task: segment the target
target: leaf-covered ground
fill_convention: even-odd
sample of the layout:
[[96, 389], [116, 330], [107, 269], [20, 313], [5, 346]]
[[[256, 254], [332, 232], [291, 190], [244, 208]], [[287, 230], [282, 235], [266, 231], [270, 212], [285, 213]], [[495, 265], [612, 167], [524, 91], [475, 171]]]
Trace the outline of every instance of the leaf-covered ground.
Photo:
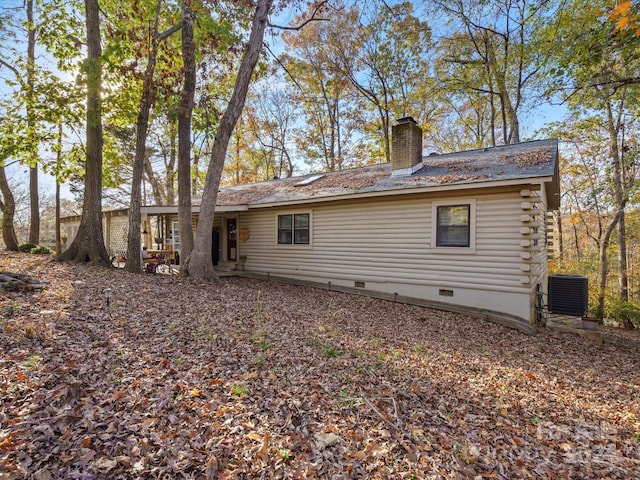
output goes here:
[[[630, 479], [640, 475], [640, 354], [634, 348], [600, 344], [574, 335], [547, 331], [531, 337], [475, 318], [323, 290], [242, 278], [228, 278], [220, 285], [202, 285], [166, 276], [128, 274], [120, 270], [57, 263], [35, 256], [1, 253], [0, 270], [30, 275], [46, 287], [40, 292], [0, 292], [0, 478], [67, 479], [119, 478], [144, 479], [197, 478], [220, 479], [315, 478], [332, 479], [595, 478]], [[105, 288], [114, 290], [107, 308]]]

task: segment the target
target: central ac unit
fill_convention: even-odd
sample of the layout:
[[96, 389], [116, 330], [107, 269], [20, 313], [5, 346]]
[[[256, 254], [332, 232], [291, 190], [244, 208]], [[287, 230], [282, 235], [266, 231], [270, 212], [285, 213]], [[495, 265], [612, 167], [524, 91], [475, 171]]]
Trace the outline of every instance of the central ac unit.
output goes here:
[[575, 315], [582, 316], [588, 313], [588, 281], [587, 277], [575, 275], [549, 275], [548, 280], [548, 309], [550, 313]]

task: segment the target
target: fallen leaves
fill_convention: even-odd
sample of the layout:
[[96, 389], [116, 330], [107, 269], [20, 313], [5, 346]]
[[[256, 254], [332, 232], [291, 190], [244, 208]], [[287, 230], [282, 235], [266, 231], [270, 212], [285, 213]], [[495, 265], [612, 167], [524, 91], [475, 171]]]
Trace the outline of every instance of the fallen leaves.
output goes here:
[[[228, 279], [219, 287], [79, 265], [33, 263], [32, 256], [0, 254], [14, 272], [26, 261], [31, 275], [46, 284], [40, 293], [10, 292], [0, 299], [0, 309], [6, 313], [0, 340], [0, 478], [207, 478], [343, 478], [632, 478], [640, 469], [640, 385], [637, 350], [594, 344], [580, 337], [544, 331], [533, 338], [466, 316], [316, 289], [240, 278]], [[102, 291], [112, 287], [111, 303], [107, 307]], [[33, 335], [35, 327], [46, 334]]]
[[324, 450], [337, 444], [341, 440], [336, 434], [332, 433], [328, 433], [316, 432], [314, 435], [315, 444], [315, 448], [320, 451]]
[[508, 154], [502, 154], [497, 157], [499, 161], [507, 163], [515, 163], [520, 168], [524, 168], [536, 166], [547, 166], [553, 159], [553, 154], [547, 149], [541, 148], [519, 153], [507, 155]]

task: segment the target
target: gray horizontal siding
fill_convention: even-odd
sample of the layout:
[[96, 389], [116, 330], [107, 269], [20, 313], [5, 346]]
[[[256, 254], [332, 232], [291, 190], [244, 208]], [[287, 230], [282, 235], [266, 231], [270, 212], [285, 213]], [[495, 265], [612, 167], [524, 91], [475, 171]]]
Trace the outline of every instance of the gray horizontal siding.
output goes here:
[[[544, 210], [544, 205], [535, 198], [523, 197], [519, 191], [495, 191], [491, 194], [450, 198], [447, 203], [455, 204], [474, 199], [476, 207], [476, 253], [466, 253], [462, 250], [431, 248], [433, 200], [427, 196], [408, 198], [381, 198], [365, 202], [319, 204], [312, 207], [254, 209], [240, 214], [239, 226], [250, 230], [250, 240], [239, 243], [240, 254], [246, 256], [245, 269], [251, 272], [351, 287], [362, 281], [368, 289], [506, 313], [530, 321], [534, 316], [533, 304], [536, 285], [546, 274], [546, 258], [544, 244], [544, 227], [533, 221], [523, 221], [523, 216]], [[282, 246], [276, 244], [276, 220], [279, 213], [309, 212], [312, 216], [312, 244], [308, 246]], [[538, 246], [522, 246], [521, 241], [538, 239]], [[538, 226], [538, 233], [523, 233], [522, 228]], [[453, 297], [441, 296], [442, 289], [453, 291]], [[534, 209], [523, 210], [527, 203], [533, 203]], [[521, 258], [529, 252], [530, 259]]]
[[240, 226], [250, 228], [250, 239], [240, 244], [241, 254], [247, 256], [246, 270], [281, 275], [296, 275], [313, 276], [319, 279], [334, 279], [385, 282], [404, 282], [421, 285], [456, 286], [486, 290], [524, 291], [519, 279], [523, 274], [519, 267], [524, 263], [521, 258], [520, 207], [521, 199], [517, 193], [476, 197], [476, 234], [477, 242], [475, 254], [443, 253], [431, 248], [432, 201], [428, 199], [394, 200], [317, 207], [312, 210], [312, 247], [279, 246], [275, 244], [275, 224], [277, 214], [292, 210], [255, 210], [240, 215]]

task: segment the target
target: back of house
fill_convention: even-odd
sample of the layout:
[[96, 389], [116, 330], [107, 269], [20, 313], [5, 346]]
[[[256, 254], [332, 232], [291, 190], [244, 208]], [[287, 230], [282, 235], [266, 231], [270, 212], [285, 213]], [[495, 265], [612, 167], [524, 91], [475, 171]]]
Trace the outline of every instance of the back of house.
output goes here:
[[[315, 284], [480, 315], [525, 331], [534, 332], [537, 296], [546, 289], [548, 240], [547, 214], [559, 208], [558, 141], [542, 140], [442, 155], [422, 155], [422, 131], [411, 118], [404, 118], [392, 128], [392, 163], [221, 188], [212, 235], [214, 262], [222, 268], [233, 269], [249, 274]], [[180, 257], [176, 207], [143, 207], [144, 222], [155, 215], [163, 248], [175, 259]], [[119, 232], [116, 238], [106, 240], [107, 245], [127, 243], [120, 227], [105, 230]], [[124, 223], [122, 216], [111, 214], [110, 219]], [[199, 212], [197, 205], [194, 209], [194, 226]]]

